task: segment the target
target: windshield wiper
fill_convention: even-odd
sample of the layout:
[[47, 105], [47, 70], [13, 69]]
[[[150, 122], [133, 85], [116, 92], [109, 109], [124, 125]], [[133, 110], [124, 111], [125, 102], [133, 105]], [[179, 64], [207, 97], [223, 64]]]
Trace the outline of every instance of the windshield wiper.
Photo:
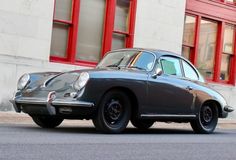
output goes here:
[[145, 70], [146, 72], [146, 69], [136, 66], [130, 66], [127, 68], [133, 68], [141, 70]]
[[107, 66], [105, 67], [118, 67], [118, 65], [116, 64], [112, 64]]
[[119, 67], [120, 69], [120, 66], [119, 66], [123, 60], [124, 60], [125, 56], [121, 58], [117, 63], [106, 66], [107, 67]]
[[109, 65], [105, 67], [116, 67], [120, 70], [122, 68], [127, 67], [123, 65], [118, 65], [112, 64], [114, 65]]

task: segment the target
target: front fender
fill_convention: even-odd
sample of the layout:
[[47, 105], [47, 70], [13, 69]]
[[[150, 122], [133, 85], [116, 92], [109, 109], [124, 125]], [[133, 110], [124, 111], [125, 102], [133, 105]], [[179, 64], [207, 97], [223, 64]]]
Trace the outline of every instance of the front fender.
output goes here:
[[142, 105], [145, 103], [147, 94], [147, 89], [146, 85], [147, 81], [145, 80], [135, 80], [131, 79], [113, 78], [100, 78], [96, 79], [90, 79], [86, 86], [83, 94], [80, 98], [80, 100], [86, 101], [90, 101], [92, 102], [97, 106], [99, 105], [100, 101], [105, 93], [111, 89], [114, 88], [120, 88], [126, 89], [132, 92], [136, 97], [138, 105]]
[[224, 97], [219, 93], [212, 89], [207, 87], [204, 87], [204, 89], [198, 90], [196, 92], [196, 96], [197, 94], [195, 109], [196, 109], [196, 113], [199, 113], [201, 106], [206, 102], [207, 102], [211, 101], [216, 102], [216, 103], [218, 107], [219, 113], [219, 117], [222, 118], [226, 118], [228, 114], [228, 112], [223, 109], [227, 106], [228, 106], [226, 101]]

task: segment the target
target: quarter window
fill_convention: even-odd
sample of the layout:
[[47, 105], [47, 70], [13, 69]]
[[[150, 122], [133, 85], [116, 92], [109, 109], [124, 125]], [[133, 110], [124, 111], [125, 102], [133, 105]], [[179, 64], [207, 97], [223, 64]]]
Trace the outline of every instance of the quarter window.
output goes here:
[[163, 57], [165, 58], [161, 58], [161, 63], [164, 74], [172, 75], [177, 76], [182, 76], [182, 72], [181, 70], [180, 63], [179, 59], [170, 57]]
[[198, 76], [194, 69], [186, 62], [184, 61], [182, 61], [184, 72], [185, 77], [193, 80], [198, 80]]

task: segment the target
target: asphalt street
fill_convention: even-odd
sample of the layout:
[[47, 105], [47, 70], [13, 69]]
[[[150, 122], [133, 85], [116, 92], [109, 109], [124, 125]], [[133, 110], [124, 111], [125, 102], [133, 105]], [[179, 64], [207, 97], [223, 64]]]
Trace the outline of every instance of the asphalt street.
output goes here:
[[236, 158], [236, 130], [232, 129], [217, 129], [215, 133], [210, 135], [200, 135], [194, 134], [190, 128], [176, 128], [172, 129], [168, 128], [153, 128], [147, 131], [138, 131], [137, 129], [130, 127], [122, 134], [116, 135], [98, 133], [92, 126], [79, 126], [63, 125], [55, 129], [42, 129], [33, 124], [0, 124], [0, 159], [3, 160], [24, 160], [32, 160], [36, 159], [49, 160], [129, 160], [199, 160], [232, 160]]

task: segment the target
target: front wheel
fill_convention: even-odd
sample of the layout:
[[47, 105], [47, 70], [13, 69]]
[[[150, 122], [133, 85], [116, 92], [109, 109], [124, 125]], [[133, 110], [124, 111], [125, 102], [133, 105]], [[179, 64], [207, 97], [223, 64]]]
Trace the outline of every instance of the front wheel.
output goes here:
[[31, 116], [34, 122], [39, 126], [43, 128], [54, 128], [58, 126], [62, 123], [63, 119], [57, 117], [47, 116]]
[[98, 106], [98, 110], [93, 122], [97, 130], [106, 133], [119, 133], [123, 131], [126, 127], [129, 121], [131, 113], [131, 105], [130, 101], [128, 97], [124, 92], [117, 90], [112, 90], [105, 94], [101, 101], [100, 105]]
[[204, 104], [201, 108], [201, 109], [196, 119], [192, 121], [191, 120], [191, 125], [195, 133], [199, 133], [206, 134], [212, 133], [215, 129], [217, 125], [218, 121], [218, 110], [216, 106], [214, 105]]

